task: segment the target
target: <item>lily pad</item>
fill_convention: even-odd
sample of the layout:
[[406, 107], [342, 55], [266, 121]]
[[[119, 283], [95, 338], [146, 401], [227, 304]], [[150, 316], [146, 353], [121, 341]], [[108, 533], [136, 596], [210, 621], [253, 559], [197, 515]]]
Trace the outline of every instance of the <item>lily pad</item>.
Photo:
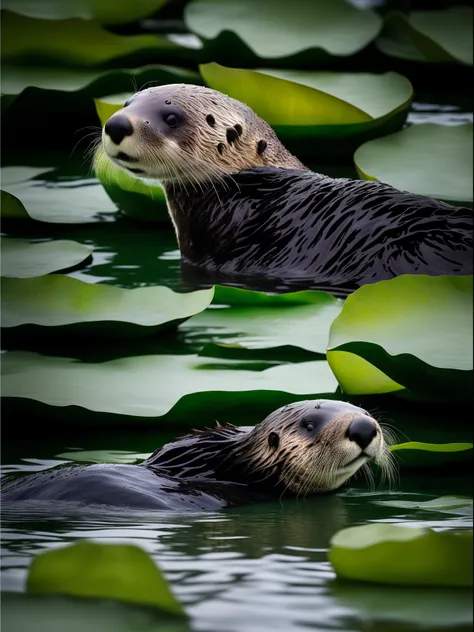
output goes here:
[[472, 514], [473, 501], [472, 498], [468, 498], [455, 496], [445, 496], [426, 501], [408, 501], [400, 500], [378, 501], [374, 501], [376, 504], [386, 506], [407, 509], [419, 509], [429, 511], [444, 511], [450, 513], [458, 513], [458, 509], [470, 509], [470, 513]]
[[447, 586], [472, 586], [473, 557], [473, 532], [454, 533], [450, 532], [436, 532], [430, 529], [405, 527], [380, 523], [351, 527], [337, 532], [332, 538], [328, 558], [339, 578], [371, 582], [393, 584]]
[[41, 553], [34, 558], [29, 569], [26, 588], [29, 593], [39, 593], [60, 594], [83, 598], [112, 599], [156, 608], [177, 616], [185, 616], [184, 610], [172, 593], [167, 582], [153, 560], [143, 549], [131, 544], [101, 544], [85, 541], [81, 541], [68, 546]]
[[473, 444], [469, 442], [437, 443], [425, 443], [417, 441], [413, 441], [390, 446], [390, 450], [396, 453], [397, 459], [400, 465], [406, 467], [418, 468], [437, 467], [444, 464], [466, 462], [472, 460], [472, 454]]
[[385, 16], [384, 27], [376, 42], [377, 47], [384, 53], [393, 57], [425, 62], [455, 62], [467, 65], [473, 65], [473, 12], [472, 7], [464, 6], [453, 6], [442, 10], [422, 11], [413, 11], [407, 15], [397, 11], [390, 12]]
[[2, 63], [7, 65], [14, 64], [50, 65], [95, 66], [112, 62], [117, 63], [126, 58], [132, 58], [143, 63], [151, 63], [157, 60], [157, 55], [165, 63], [190, 54], [188, 50], [174, 43], [165, 37], [156, 35], [118, 35], [106, 30], [97, 22], [93, 20], [70, 19], [64, 20], [41, 20], [23, 16], [5, 10], [2, 15], [1, 33], [2, 39]]
[[52, 595], [41, 595], [7, 592], [1, 591], [2, 609], [2, 632], [64, 632], [65, 620], [69, 632], [191, 632], [187, 619], [167, 614], [160, 610], [118, 602], [110, 602], [105, 600], [83, 599]]
[[404, 275], [393, 279], [363, 286], [347, 298], [339, 315], [333, 322], [330, 331], [327, 358], [343, 390], [351, 394], [371, 394], [395, 391], [405, 388], [422, 398], [430, 400], [441, 398], [470, 398], [472, 394], [472, 276], [461, 277], [413, 275]]
[[367, 9], [360, 9], [342, 0], [319, 0], [315, 3], [304, 0], [294, 0], [290, 2], [274, 2], [274, 0], [225, 0], [192, 0], [185, 6], [184, 19], [189, 29], [205, 40], [215, 40], [216, 48], [225, 49], [236, 40], [228, 36], [237, 35], [237, 43], [245, 47], [262, 59], [280, 59], [295, 55], [303, 51], [323, 52], [333, 56], [350, 56], [366, 47], [378, 34], [382, 25], [382, 20], [374, 11]]
[[[116, 213], [117, 209], [99, 183], [94, 178], [77, 179], [60, 182], [56, 182], [52, 180], [32, 179], [19, 180], [22, 174], [28, 177], [26, 168], [13, 168], [17, 171], [10, 174], [16, 176], [16, 181], [11, 184], [5, 183], [2, 170], [2, 188], [6, 193], [5, 200], [6, 206], [2, 210], [2, 217], [23, 217], [28, 216], [32, 219], [44, 222], [69, 224], [90, 223], [102, 221], [104, 217], [110, 216]], [[22, 206], [24, 211], [22, 215]]]
[[473, 158], [472, 154], [473, 136], [473, 124], [450, 126], [427, 123], [412, 126], [393, 134], [369, 141], [358, 148], [354, 155], [355, 166], [361, 178], [381, 181], [400, 189], [446, 201], [473, 204]]
[[51, 0], [4, 0], [2, 8], [28, 17], [49, 20], [62, 20], [72, 18], [80, 18], [86, 20], [94, 20], [109, 25], [133, 22], [148, 16], [157, 11], [170, 0], [136, 0], [132, 3], [128, 0], [116, 0], [112, 3], [101, 0], [76, 0], [65, 2], [58, 0], [51, 2]]
[[[265, 349], [285, 347], [285, 356], [294, 347], [314, 353], [325, 354], [330, 325], [341, 309], [343, 302], [324, 292], [314, 291], [290, 293], [282, 295], [269, 295], [236, 288], [225, 288], [219, 285], [219, 295], [215, 296], [212, 307], [185, 323], [181, 329], [186, 334], [186, 338], [194, 343], [201, 341], [205, 343], [211, 338], [213, 342], [229, 349], [237, 345], [239, 349]], [[264, 302], [268, 296], [269, 302]]]
[[[208, 86], [224, 93], [245, 103], [272, 126], [281, 140], [290, 145], [298, 142], [297, 151], [314, 155], [331, 151], [349, 151], [368, 138], [399, 129], [405, 121], [412, 98], [412, 86], [406, 78], [390, 71], [382, 74], [321, 72], [265, 69], [253, 70], [229, 68], [213, 63], [199, 65], [199, 69]], [[326, 138], [331, 140], [317, 149], [313, 140]], [[331, 148], [334, 143], [339, 143], [339, 147]]]
[[74, 267], [81, 263], [91, 255], [91, 249], [84, 245], [70, 240], [59, 240], [36, 243], [32, 243], [27, 240], [2, 237], [0, 241], [1, 269], [1, 276], [6, 277], [24, 278], [33, 277], [38, 277], [49, 273]]
[[336, 391], [337, 383], [325, 360], [282, 365], [259, 370], [261, 364], [228, 360], [224, 362], [192, 355], [156, 355], [132, 357], [97, 363], [78, 362], [72, 358], [49, 357], [29, 352], [8, 352], [2, 356], [2, 374], [1, 387], [4, 406], [8, 399], [35, 400], [48, 406], [49, 418], [54, 412], [54, 407], [59, 407], [64, 419], [64, 406], [83, 408], [80, 421], [87, 422], [86, 410], [101, 413], [97, 422], [106, 423], [105, 413], [122, 416], [130, 423], [130, 417], [153, 422], [158, 417], [165, 415], [177, 406], [176, 421], [189, 427], [198, 418], [203, 425], [215, 419], [211, 414], [225, 415], [225, 409], [249, 406], [268, 413], [282, 405], [306, 397], [332, 397]]
[[[164, 189], [156, 183], [145, 182], [130, 175], [122, 169], [112, 163], [100, 145], [94, 157], [94, 172], [110, 198], [121, 212], [130, 217], [140, 220], [170, 224], [170, 219], [168, 211]], [[106, 103], [102, 101], [96, 101], [98, 110], [104, 112]]]
[[151, 454], [141, 455], [134, 452], [123, 450], [74, 450], [76, 451], [66, 452], [56, 455], [58, 459], [82, 463], [105, 463], [128, 464], [135, 464], [140, 459], [147, 459]]
[[29, 279], [2, 279], [2, 329], [21, 328], [23, 333], [44, 335], [46, 328], [54, 328], [54, 335], [61, 333], [78, 335], [81, 331], [85, 335], [95, 334], [103, 337], [148, 335], [164, 328], [173, 327], [184, 320], [206, 308], [212, 300], [213, 289], [179, 294], [166, 287], [144, 287], [132, 289], [89, 283], [64, 275], [50, 275]]
[[473, 450], [473, 444], [465, 442], [463, 443], [455, 443], [441, 444], [417, 442], [406, 442], [406, 443], [394, 445], [390, 447], [390, 451], [411, 450], [419, 450], [433, 452], [455, 452], [469, 450]]
[[132, 92], [146, 84], [160, 85], [170, 83], [202, 83], [200, 75], [193, 71], [178, 67], [159, 65], [149, 65], [138, 68], [126, 68], [105, 70], [101, 69], [53, 67], [29, 66], [12, 66], [2, 65], [1, 92], [3, 96], [17, 96], [27, 89], [34, 89], [54, 92], [50, 99], [58, 99], [65, 96], [55, 93], [74, 93], [76, 100], [78, 92], [89, 97], [99, 97], [112, 93], [119, 93], [129, 91], [129, 97]]

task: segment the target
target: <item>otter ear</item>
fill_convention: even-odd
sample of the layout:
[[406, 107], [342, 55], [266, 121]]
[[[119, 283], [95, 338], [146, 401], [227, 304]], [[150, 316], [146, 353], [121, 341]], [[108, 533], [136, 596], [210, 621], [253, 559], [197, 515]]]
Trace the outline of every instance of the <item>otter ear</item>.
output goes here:
[[279, 445], [279, 436], [275, 432], [271, 432], [268, 437], [268, 442], [269, 446], [273, 449], [277, 449]]

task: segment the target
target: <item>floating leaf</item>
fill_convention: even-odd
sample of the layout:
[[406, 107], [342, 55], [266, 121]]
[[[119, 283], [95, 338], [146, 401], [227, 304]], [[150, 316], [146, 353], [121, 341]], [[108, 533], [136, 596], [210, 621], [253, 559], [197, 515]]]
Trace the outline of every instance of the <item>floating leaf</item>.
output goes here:
[[366, 142], [355, 151], [354, 160], [358, 173], [363, 179], [378, 180], [400, 189], [450, 202], [473, 203], [473, 158], [472, 154], [473, 136], [473, 124], [449, 126], [427, 123], [414, 125], [396, 133]]
[[[325, 354], [330, 325], [341, 309], [343, 302], [324, 292], [316, 291], [298, 292], [281, 295], [269, 295], [242, 289], [219, 286], [213, 302], [213, 307], [195, 317], [180, 329], [187, 334], [187, 339], [193, 341], [212, 338], [214, 342], [227, 347], [237, 345], [241, 349], [266, 349], [276, 347], [295, 347], [316, 353]], [[286, 354], [292, 349], [285, 349]]]
[[196, 418], [196, 411], [202, 420], [204, 407], [217, 407], [220, 416], [226, 405], [233, 407], [251, 403], [255, 407], [265, 408], [269, 412], [280, 405], [305, 397], [330, 396], [336, 392], [337, 383], [325, 361], [305, 362], [278, 366], [260, 370], [258, 363], [231, 361], [224, 362], [192, 355], [157, 355], [133, 357], [98, 363], [81, 363], [72, 359], [42, 356], [33, 352], [8, 352], [2, 356], [2, 398], [9, 398], [33, 399], [51, 406], [78, 406], [91, 411], [155, 419], [168, 413], [181, 399], [186, 397], [184, 416]]
[[237, 55], [239, 41], [261, 59], [279, 59], [288, 57], [308, 50], [318, 52], [324, 51], [330, 55], [339, 56], [350, 56], [366, 47], [378, 34], [382, 25], [382, 20], [373, 10], [360, 9], [342, 0], [319, 0], [315, 3], [304, 0], [296, 0], [276, 3], [272, 0], [225, 0], [192, 0], [186, 5], [184, 15], [186, 24], [189, 29], [205, 40], [215, 40], [217, 50], [227, 48], [230, 43], [235, 44], [234, 34], [238, 36], [237, 45]]
[[455, 452], [469, 450], [473, 448], [473, 443], [453, 443], [439, 444], [433, 443], [411, 442], [394, 445], [390, 447], [390, 451], [411, 450], [418, 450], [434, 452]]
[[45, 0], [34, 0], [3, 0], [2, 8], [28, 17], [49, 20], [62, 20], [72, 18], [80, 18], [86, 20], [94, 20], [109, 25], [133, 22], [148, 16], [157, 11], [170, 0], [136, 0], [132, 3], [128, 0], [116, 0], [112, 3], [101, 0], [68, 0], [68, 2]]
[[5, 191], [1, 190], [0, 210], [1, 218], [22, 219], [31, 219], [27, 212], [20, 200], [13, 195]]
[[[336, 151], [330, 145], [346, 143], [339, 151], [348, 151], [347, 142], [349, 138], [354, 148], [364, 140], [400, 128], [406, 118], [412, 95], [412, 87], [409, 81], [397, 73], [389, 72], [382, 74], [318, 72], [267, 69], [251, 70], [229, 68], [213, 63], [200, 65], [200, 72], [209, 86], [247, 104], [273, 127], [281, 140], [286, 143], [297, 143], [298, 152], [315, 154], [319, 152]], [[323, 143], [319, 149], [315, 147], [314, 139], [330, 139], [329, 143]]]
[[[157, 85], [172, 83], [202, 83], [200, 75], [193, 71], [178, 67], [159, 65], [149, 65], [138, 68], [126, 68], [105, 70], [101, 69], [53, 67], [25, 66], [14, 66], [2, 65], [1, 88], [2, 95], [17, 96], [28, 88], [44, 91], [53, 91], [52, 100], [63, 98], [69, 95], [58, 95], [57, 92], [70, 93], [77, 99], [77, 92], [89, 97], [99, 97], [112, 93], [128, 92], [129, 97], [134, 91], [134, 85], [140, 88], [147, 84]], [[73, 106], [73, 99], [66, 102]]]
[[1, 33], [2, 39], [2, 62], [8, 64], [28, 63], [33, 60], [33, 65], [55, 65], [94, 66], [132, 56], [139, 57], [142, 62], [158, 61], [157, 56], [161, 57], [160, 61], [169, 61], [173, 58], [188, 54], [186, 50], [163, 36], [151, 35], [118, 35], [106, 30], [97, 22], [93, 20], [70, 19], [66, 20], [43, 20], [26, 17], [5, 10], [2, 15]]
[[472, 498], [468, 498], [455, 496], [444, 496], [427, 501], [406, 501], [402, 500], [374, 501], [375, 504], [406, 509], [419, 509], [429, 511], [443, 511], [457, 513], [457, 509], [470, 509], [472, 514], [473, 501]]
[[105, 336], [147, 335], [165, 327], [172, 327], [206, 308], [212, 300], [214, 289], [183, 293], [176, 293], [166, 287], [144, 287], [132, 289], [89, 283], [70, 277], [61, 275], [50, 275], [29, 279], [2, 279], [2, 325], [3, 329], [23, 327], [23, 331], [39, 335], [44, 334], [44, 327], [55, 327], [54, 336], [61, 332], [77, 335], [82, 329], [85, 335], [95, 334]]
[[26, 589], [31, 593], [42, 593], [59, 594], [85, 598], [110, 599], [154, 607], [174, 615], [185, 616], [184, 610], [172, 593], [167, 582], [153, 560], [143, 549], [131, 544], [102, 544], [86, 541], [81, 541], [70, 545], [41, 553], [33, 559], [28, 573]]
[[[101, 146], [94, 156], [94, 172], [111, 199], [124, 214], [135, 219], [159, 222], [169, 224], [170, 220], [164, 190], [160, 185], [145, 182], [130, 175], [122, 169], [112, 163]], [[101, 101], [101, 108], [105, 103]]]
[[452, 463], [464, 462], [472, 460], [472, 452], [473, 444], [468, 442], [442, 443], [425, 443], [417, 441], [413, 441], [391, 446], [390, 450], [396, 453], [399, 464], [406, 467], [423, 468]]
[[393, 279], [363, 286], [347, 298], [339, 315], [333, 322], [330, 331], [327, 357], [331, 367], [344, 391], [351, 394], [383, 393], [398, 390], [404, 387], [423, 397], [470, 397], [472, 389], [472, 276], [461, 277], [413, 275], [404, 275]]
[[328, 557], [338, 577], [353, 580], [393, 584], [453, 586], [472, 586], [473, 563], [472, 559], [473, 537], [472, 531], [460, 533], [444, 532], [436, 532], [430, 529], [405, 527], [388, 524], [375, 523], [346, 528], [336, 533], [331, 540], [331, 547], [328, 553]]
[[66, 452], [56, 455], [56, 458], [71, 461], [82, 463], [105, 463], [128, 464], [135, 464], [138, 459], [147, 458], [151, 454], [140, 455], [135, 452], [120, 450], [74, 450], [76, 451]]
[[[28, 168], [20, 167], [7, 174], [6, 183], [3, 177], [3, 173], [6, 168], [2, 168], [2, 189], [8, 194], [5, 198], [6, 208], [2, 210], [2, 217], [23, 217], [27, 216], [38, 221], [69, 224], [98, 222], [105, 216], [115, 214], [117, 210], [99, 183], [93, 179], [78, 179], [61, 182], [39, 179], [28, 179]], [[10, 185], [8, 182], [8, 177], [15, 179]], [[18, 179], [25, 175], [24, 182]], [[24, 214], [21, 214], [22, 206]], [[40, 170], [44, 173], [45, 169]]]
[[2, 632], [63, 632], [67, 621], [67, 632], [191, 632], [187, 619], [168, 614], [160, 610], [118, 602], [111, 603], [105, 600], [79, 599], [53, 595], [36, 595], [1, 591], [2, 609]]
[[37, 243], [32, 243], [26, 240], [2, 237], [0, 243], [1, 265], [1, 276], [6, 277], [24, 278], [37, 277], [57, 271], [75, 267], [86, 259], [91, 256], [91, 250], [86, 246], [70, 240], [59, 240]]
[[384, 53], [391, 56], [418, 61], [435, 62], [458, 62], [468, 65], [473, 65], [473, 12], [472, 7], [464, 6], [453, 6], [443, 10], [431, 11], [414, 11], [406, 15], [397, 11], [389, 12], [385, 17], [383, 30], [376, 42], [377, 47]]

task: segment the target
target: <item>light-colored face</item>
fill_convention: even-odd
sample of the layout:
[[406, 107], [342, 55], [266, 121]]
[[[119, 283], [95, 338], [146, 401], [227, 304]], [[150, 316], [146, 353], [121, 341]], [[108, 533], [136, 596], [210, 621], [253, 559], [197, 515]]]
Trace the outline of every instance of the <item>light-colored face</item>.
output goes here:
[[249, 456], [255, 473], [255, 462], [263, 472], [275, 471], [274, 467], [279, 468], [279, 481], [291, 494], [302, 495], [338, 489], [365, 464], [373, 460], [379, 464], [383, 475], [390, 480], [394, 474], [394, 464], [380, 425], [367, 411], [344, 402], [328, 400], [313, 400], [291, 404], [271, 413], [255, 430], [259, 437], [251, 443], [256, 446], [255, 453]]
[[125, 107], [114, 114], [107, 122], [102, 131], [102, 148], [109, 160], [137, 178], [154, 179], [164, 183], [184, 183], [198, 184], [210, 179], [220, 180], [225, 175], [252, 168], [266, 165], [304, 168], [302, 164], [283, 147], [270, 126], [245, 105], [222, 94], [204, 87], [186, 84], [172, 84], [148, 89], [137, 93], [125, 103]]

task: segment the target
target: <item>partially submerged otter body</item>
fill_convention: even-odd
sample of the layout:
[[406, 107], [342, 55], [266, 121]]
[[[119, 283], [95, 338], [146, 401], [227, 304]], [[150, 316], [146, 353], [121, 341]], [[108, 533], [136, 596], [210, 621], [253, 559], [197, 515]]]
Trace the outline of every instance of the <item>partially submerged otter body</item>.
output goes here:
[[137, 509], [164, 509], [184, 511], [212, 510], [277, 498], [285, 494], [298, 496], [336, 490], [369, 461], [376, 459], [387, 477], [391, 474], [390, 454], [380, 426], [366, 411], [341, 401], [315, 400], [288, 405], [272, 413], [261, 423], [254, 427], [225, 426], [198, 431], [165, 445], [139, 465], [117, 465], [63, 466], [12, 480], [2, 486], [2, 504], [17, 501], [73, 502], [89, 505], [104, 505]]
[[365, 284], [406, 274], [467, 275], [473, 272], [472, 211], [401, 191], [380, 182], [330, 178], [310, 171], [281, 144], [272, 128], [246, 105], [214, 90], [186, 84], [173, 84], [140, 91], [107, 121], [102, 133], [103, 149], [107, 159], [137, 177], [158, 179], [165, 188], [169, 209], [184, 262], [206, 272], [229, 277], [224, 281], [238, 284], [239, 277], [270, 278], [284, 283], [299, 280], [307, 287], [319, 287], [344, 293]]
[[[170, 210], [176, 226], [181, 254], [185, 262], [204, 269], [230, 275], [264, 276], [288, 283], [297, 281], [313, 287], [350, 291], [364, 284], [392, 278], [403, 274], [450, 275], [472, 274], [472, 213], [469, 209], [451, 206], [426, 197], [399, 191], [379, 182], [329, 178], [309, 171], [263, 167], [238, 173], [223, 182], [205, 186], [191, 197], [180, 187], [167, 186], [166, 191]], [[212, 235], [212, 239], [203, 239], [205, 234]]]

